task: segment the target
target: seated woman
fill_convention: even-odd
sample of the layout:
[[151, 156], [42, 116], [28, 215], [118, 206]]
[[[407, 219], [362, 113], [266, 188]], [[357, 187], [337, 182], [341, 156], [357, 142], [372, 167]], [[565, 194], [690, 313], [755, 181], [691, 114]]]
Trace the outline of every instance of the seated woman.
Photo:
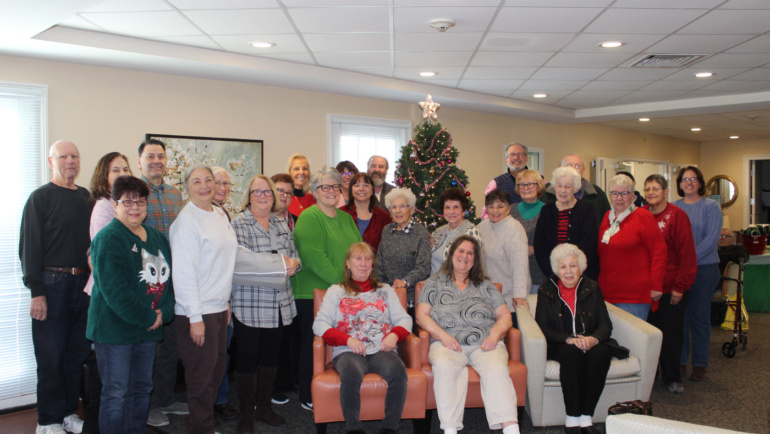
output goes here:
[[463, 418], [468, 382], [468, 365], [472, 366], [481, 377], [481, 392], [490, 429], [497, 430], [502, 429], [504, 434], [519, 433], [517, 418], [517, 398], [508, 367], [508, 353], [502, 340], [512, 323], [511, 314], [500, 292], [485, 276], [481, 259], [479, 242], [471, 235], [459, 235], [451, 245], [448, 257], [437, 274], [430, 277], [426, 282], [419, 298], [416, 312], [418, 324], [430, 334], [431, 342], [428, 357], [434, 373], [434, 391], [441, 429], [447, 434], [455, 434], [463, 428]]
[[363, 426], [359, 419], [360, 409], [360, 389], [364, 374], [371, 372], [380, 375], [388, 384], [385, 402], [385, 415], [379, 433], [397, 433], [407, 393], [407, 377], [405, 365], [395, 351], [397, 343], [407, 337], [412, 327], [412, 319], [404, 310], [394, 290], [389, 286], [378, 282], [373, 272], [376, 264], [372, 248], [366, 242], [352, 244], [346, 253], [344, 281], [328, 289], [313, 325], [315, 335], [322, 336], [327, 344], [333, 346], [333, 363], [341, 378], [340, 402], [345, 422], [345, 430], [350, 433], [364, 433]]
[[610, 346], [618, 346], [610, 337], [612, 326], [602, 293], [595, 281], [582, 275], [587, 266], [586, 256], [576, 245], [565, 243], [554, 248], [550, 255], [551, 265], [557, 276], [553, 276], [539, 288], [535, 319], [547, 340], [547, 359], [558, 361], [560, 365], [560, 378], [567, 417], [565, 423], [566, 433], [600, 433], [593, 425], [592, 416], [603, 390], [611, 359]]

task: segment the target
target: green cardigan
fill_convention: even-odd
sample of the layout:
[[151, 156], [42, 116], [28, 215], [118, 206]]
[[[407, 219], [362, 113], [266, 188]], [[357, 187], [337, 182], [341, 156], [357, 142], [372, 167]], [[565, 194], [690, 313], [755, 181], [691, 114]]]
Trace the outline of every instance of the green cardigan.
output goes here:
[[349, 246], [362, 240], [358, 227], [350, 215], [338, 209], [334, 218], [328, 217], [317, 205], [313, 205], [301, 213], [296, 223], [293, 236], [302, 264], [302, 269], [291, 278], [293, 292], [295, 299], [313, 299], [313, 289], [328, 289], [332, 284], [342, 283], [345, 257]]
[[171, 281], [171, 254], [169, 242], [163, 234], [155, 229], [144, 225], [148, 240], [144, 242], [117, 219], [113, 220], [99, 232], [92, 241], [91, 253], [94, 282], [89, 310], [86, 337], [97, 343], [121, 345], [130, 345], [150, 341], [160, 341], [163, 336], [163, 327], [147, 331], [155, 322], [157, 317], [155, 309], [161, 309], [164, 324], [173, 318], [173, 308], [175, 303]]

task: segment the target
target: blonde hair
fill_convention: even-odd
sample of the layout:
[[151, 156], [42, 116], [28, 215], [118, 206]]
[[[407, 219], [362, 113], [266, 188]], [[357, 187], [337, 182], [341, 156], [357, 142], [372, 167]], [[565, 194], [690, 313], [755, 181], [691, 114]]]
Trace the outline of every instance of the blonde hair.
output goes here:
[[348, 249], [345, 257], [344, 266], [344, 280], [340, 284], [345, 290], [348, 295], [359, 295], [361, 288], [357, 285], [353, 279], [351, 270], [348, 268], [347, 263], [354, 255], [363, 253], [369, 256], [372, 261], [372, 270], [369, 277], [371, 288], [374, 290], [382, 286], [376, 278], [376, 266], [377, 268], [376, 256], [371, 246], [364, 242], [358, 242], [351, 245]]

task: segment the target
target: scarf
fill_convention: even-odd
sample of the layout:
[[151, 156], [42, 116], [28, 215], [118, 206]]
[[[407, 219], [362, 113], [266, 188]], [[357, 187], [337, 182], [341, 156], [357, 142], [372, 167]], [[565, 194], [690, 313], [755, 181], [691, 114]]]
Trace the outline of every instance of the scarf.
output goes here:
[[627, 217], [635, 210], [635, 206], [631, 204], [628, 209], [627, 209], [618, 216], [616, 218], [615, 210], [613, 209], [610, 210], [609, 217], [610, 226], [605, 232], [602, 237], [602, 243], [609, 244], [611, 238], [615, 235], [620, 231], [620, 223]]

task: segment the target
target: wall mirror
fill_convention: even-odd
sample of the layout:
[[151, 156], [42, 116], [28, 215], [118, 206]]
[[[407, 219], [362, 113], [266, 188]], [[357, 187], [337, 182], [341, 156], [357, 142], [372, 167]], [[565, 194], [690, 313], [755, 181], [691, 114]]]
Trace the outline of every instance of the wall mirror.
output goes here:
[[721, 205], [722, 208], [726, 208], [732, 205], [736, 201], [738, 194], [738, 190], [736, 182], [730, 177], [726, 175], [716, 175], [707, 182], [706, 189], [707, 196], [719, 196]]

